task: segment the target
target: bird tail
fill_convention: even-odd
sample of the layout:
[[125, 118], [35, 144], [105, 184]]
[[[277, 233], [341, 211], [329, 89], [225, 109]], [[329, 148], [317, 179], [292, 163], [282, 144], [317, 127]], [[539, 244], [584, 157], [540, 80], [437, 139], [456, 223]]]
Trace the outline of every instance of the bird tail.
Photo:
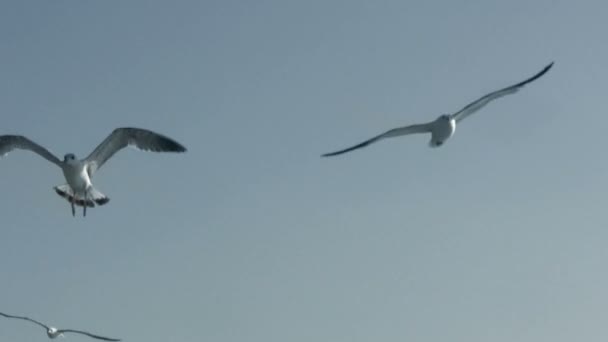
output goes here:
[[95, 204], [99, 205], [103, 205], [109, 202], [109, 198], [95, 188], [90, 186], [87, 190], [86, 202], [82, 194], [75, 194], [71, 187], [67, 184], [64, 184], [53, 187], [57, 194], [64, 198], [69, 202], [79, 206], [95, 207]]
[[429, 142], [429, 147], [433, 148], [437, 148], [443, 145], [444, 142], [442, 141], [437, 141], [433, 139], [432, 138]]
[[110, 199], [105, 195], [96, 189], [92, 186], [90, 186], [87, 190], [87, 199], [91, 198], [98, 205], [103, 205], [109, 202]]

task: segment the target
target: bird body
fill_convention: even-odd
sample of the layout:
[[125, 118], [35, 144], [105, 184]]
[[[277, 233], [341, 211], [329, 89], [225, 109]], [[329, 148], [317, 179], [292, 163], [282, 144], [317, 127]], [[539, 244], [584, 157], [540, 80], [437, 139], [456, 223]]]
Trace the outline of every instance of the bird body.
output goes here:
[[63, 163], [62, 170], [65, 178], [72, 190], [76, 193], [84, 193], [88, 187], [92, 186], [91, 181], [86, 166], [86, 162], [80, 160], [70, 159]]
[[431, 130], [431, 139], [429, 142], [429, 147], [438, 147], [442, 145], [455, 133], [456, 125], [456, 120], [448, 115], [442, 115], [433, 122]]
[[47, 335], [50, 339], [54, 339], [58, 337], [63, 337], [63, 335], [58, 329], [53, 327], [49, 327], [47, 330]]
[[72, 154], [66, 154], [60, 167], [68, 184], [60, 185], [54, 187], [56, 193], [65, 198], [70, 202], [73, 215], [75, 215], [75, 210], [74, 205], [78, 205], [83, 207], [84, 216], [86, 214], [86, 207], [95, 207], [95, 204], [100, 205], [106, 204], [110, 199], [95, 189], [92, 184], [87, 165], [86, 160], [79, 160]]

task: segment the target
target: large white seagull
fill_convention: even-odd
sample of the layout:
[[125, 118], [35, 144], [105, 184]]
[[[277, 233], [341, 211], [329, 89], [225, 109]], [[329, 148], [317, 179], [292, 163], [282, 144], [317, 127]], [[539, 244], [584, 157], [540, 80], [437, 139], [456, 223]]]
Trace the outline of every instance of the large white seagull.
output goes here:
[[456, 128], [456, 124], [467, 117], [480, 109], [490, 102], [501, 97], [515, 93], [525, 85], [537, 79], [543, 75], [553, 66], [552, 62], [535, 75], [521, 82], [490, 93], [469, 104], [457, 112], [452, 114], [445, 114], [430, 122], [421, 124], [416, 124], [392, 129], [356, 145], [342, 150], [324, 154], [321, 156], [326, 157], [335, 156], [361, 148], [376, 142], [382, 139], [420, 133], [431, 133], [431, 138], [429, 145], [432, 147], [439, 147], [449, 139], [454, 133]]
[[73, 153], [65, 154], [63, 161], [59, 159], [47, 149], [21, 135], [0, 135], [0, 158], [15, 149], [31, 150], [61, 168], [67, 183], [53, 188], [58, 194], [67, 199], [71, 206], [73, 216], [75, 216], [75, 205], [83, 206], [83, 216], [86, 216], [86, 208], [106, 204], [110, 199], [92, 186], [91, 179], [94, 173], [110, 158], [118, 151], [130, 145], [140, 150], [158, 152], [185, 152], [186, 148], [172, 139], [157, 133], [148, 130], [137, 128], [116, 128], [86, 159], [77, 159]]

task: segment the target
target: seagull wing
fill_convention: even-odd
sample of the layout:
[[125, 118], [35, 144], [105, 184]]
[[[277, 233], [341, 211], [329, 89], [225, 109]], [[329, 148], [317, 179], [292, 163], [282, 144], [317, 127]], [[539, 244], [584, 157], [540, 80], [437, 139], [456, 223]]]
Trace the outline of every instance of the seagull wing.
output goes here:
[[82, 334], [88, 336], [92, 338], [108, 341], [121, 341], [121, 339], [117, 339], [105, 337], [93, 334], [83, 331], [68, 329], [63, 329], [56, 331], [59, 333], [75, 333]]
[[93, 174], [98, 169], [110, 158], [118, 151], [127, 146], [132, 146], [144, 151], [163, 152], [185, 152], [186, 148], [172, 139], [157, 133], [148, 130], [136, 128], [116, 128], [86, 159], [88, 166], [88, 170], [89, 174]]
[[15, 135], [2, 135], [0, 138], [0, 157], [4, 156], [13, 150], [18, 149], [29, 150], [38, 154], [44, 158], [60, 167], [61, 167], [62, 163], [58, 158], [45, 148], [23, 136]]
[[46, 325], [33, 319], [27, 317], [21, 316], [15, 316], [2, 313], [0, 313], [0, 316], [3, 316], [7, 318], [11, 318], [25, 320], [32, 322], [40, 326], [46, 328], [44, 329], [49, 330], [49, 327]]
[[412, 125], [398, 128], [392, 129], [382, 134], [376, 136], [363, 142], [348, 148], [341, 150], [329, 153], [323, 154], [322, 157], [327, 157], [339, 155], [348, 152], [364, 147], [385, 138], [395, 137], [404, 135], [420, 133], [424, 133], [431, 132], [432, 128], [432, 122], [429, 123]]
[[490, 93], [469, 104], [459, 111], [453, 114], [452, 113], [452, 118], [456, 120], [457, 122], [462, 120], [480, 109], [486, 105], [490, 102], [501, 97], [512, 94], [516, 93], [520, 89], [527, 84], [539, 78], [545, 74], [552, 67], [554, 63], [552, 62], [539, 72], [533, 76], [521, 82], [499, 90]]

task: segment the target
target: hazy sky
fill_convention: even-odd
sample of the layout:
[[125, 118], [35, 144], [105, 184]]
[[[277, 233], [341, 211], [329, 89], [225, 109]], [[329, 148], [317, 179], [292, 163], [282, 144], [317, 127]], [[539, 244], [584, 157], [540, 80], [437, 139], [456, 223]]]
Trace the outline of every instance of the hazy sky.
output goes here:
[[[473, 342], [606, 341], [608, 304], [606, 191], [608, 187], [606, 152], [607, 10], [606, 1], [446, 1], [273, 0], [247, 1], [13, 1], [0, 3], [0, 134], [23, 134], [62, 156], [70, 151], [83, 158], [117, 126], [148, 128], [175, 138], [190, 150], [182, 155], [121, 151], [93, 179], [97, 187], [112, 199], [107, 206], [90, 210], [86, 218], [71, 216], [69, 204], [53, 192], [52, 187], [65, 182], [59, 169], [31, 153], [16, 151], [0, 161], [0, 312], [27, 315], [60, 327], [78, 328], [129, 341], [297, 342], [430, 341]], [[454, 137], [440, 149], [429, 149], [426, 135], [384, 141], [339, 158], [321, 159], [319, 154], [343, 148], [396, 126], [428, 120], [457, 110], [483, 94], [530, 77], [554, 60], [554, 69], [515, 95], [497, 100], [459, 125]], [[23, 321], [0, 320], [0, 342], [45, 341], [44, 331]], [[68, 336], [70, 341], [85, 341], [84, 337]]]

